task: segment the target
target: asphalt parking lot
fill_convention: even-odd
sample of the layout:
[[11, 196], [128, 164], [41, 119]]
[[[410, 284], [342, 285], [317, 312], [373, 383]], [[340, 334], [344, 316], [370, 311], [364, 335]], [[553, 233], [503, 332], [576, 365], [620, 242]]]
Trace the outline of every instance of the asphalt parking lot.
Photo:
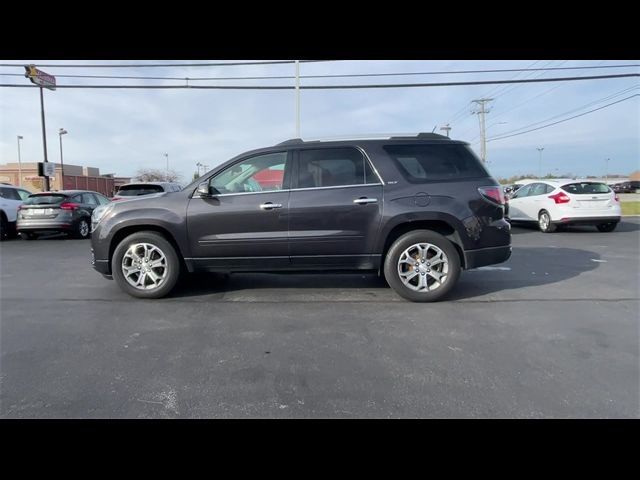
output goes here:
[[35, 241], [13, 240], [0, 243], [0, 417], [5, 418], [624, 418], [640, 418], [639, 298], [640, 246], [640, 218], [627, 218], [614, 233], [600, 233], [588, 227], [546, 235], [533, 229], [513, 228], [513, 258], [503, 264], [464, 273], [451, 299], [434, 304], [415, 304], [403, 300], [374, 275], [295, 275], [241, 274], [226, 279], [207, 275], [192, 276], [171, 298], [152, 301], [134, 300], [90, 268], [89, 241], [52, 237]]

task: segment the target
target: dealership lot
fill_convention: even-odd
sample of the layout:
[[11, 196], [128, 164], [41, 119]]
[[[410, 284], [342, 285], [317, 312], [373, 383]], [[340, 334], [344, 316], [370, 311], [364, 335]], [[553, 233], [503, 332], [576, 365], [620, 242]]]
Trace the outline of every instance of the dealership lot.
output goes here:
[[134, 300], [90, 268], [89, 241], [55, 236], [35, 241], [13, 240], [0, 244], [0, 417], [5, 418], [210, 418], [264, 417], [285, 418], [422, 417], [523, 418], [636, 418], [640, 416], [639, 320], [640, 218], [628, 218], [612, 233], [600, 233], [590, 226], [547, 235], [526, 228], [513, 228], [513, 257], [506, 263], [465, 273], [449, 300], [433, 304], [417, 304], [404, 301], [374, 275], [301, 275], [239, 274], [226, 279], [211, 275], [193, 276], [169, 298], [154, 301]]

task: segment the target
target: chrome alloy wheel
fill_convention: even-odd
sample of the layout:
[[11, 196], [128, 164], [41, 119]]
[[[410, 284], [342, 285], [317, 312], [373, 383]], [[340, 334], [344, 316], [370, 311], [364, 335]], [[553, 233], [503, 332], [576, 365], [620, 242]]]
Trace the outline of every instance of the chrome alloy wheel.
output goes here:
[[85, 237], [89, 234], [90, 228], [88, 222], [85, 220], [80, 220], [79, 227], [79, 233], [81, 237]]
[[398, 261], [397, 270], [400, 278], [404, 285], [412, 290], [420, 292], [429, 292], [437, 289], [443, 285], [446, 280], [449, 269], [449, 262], [447, 256], [441, 249], [434, 245], [429, 243], [419, 243], [411, 246], [404, 251], [400, 256]]
[[164, 282], [168, 272], [168, 267], [167, 260], [164, 253], [156, 246], [148, 243], [137, 243], [130, 246], [125, 253], [123, 257], [121, 266], [123, 274], [127, 282], [137, 289], [144, 290], [149, 290], [157, 288]]

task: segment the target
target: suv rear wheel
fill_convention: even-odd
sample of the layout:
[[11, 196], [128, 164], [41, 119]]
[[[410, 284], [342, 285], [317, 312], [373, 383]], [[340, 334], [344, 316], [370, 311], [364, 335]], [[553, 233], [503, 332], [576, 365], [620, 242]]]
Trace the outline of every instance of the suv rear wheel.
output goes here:
[[166, 296], [174, 287], [180, 275], [180, 261], [174, 247], [160, 234], [148, 231], [134, 233], [127, 237], [117, 246], [112, 259], [112, 270], [113, 276], [120, 288], [132, 296], [140, 298], [160, 298]]
[[430, 302], [438, 300], [445, 296], [455, 285], [460, 275], [461, 267], [459, 254], [451, 242], [443, 236], [435, 232], [427, 230], [416, 230], [405, 234], [400, 237], [392, 244], [385, 258], [384, 269], [385, 278], [391, 287], [401, 296], [415, 302]]

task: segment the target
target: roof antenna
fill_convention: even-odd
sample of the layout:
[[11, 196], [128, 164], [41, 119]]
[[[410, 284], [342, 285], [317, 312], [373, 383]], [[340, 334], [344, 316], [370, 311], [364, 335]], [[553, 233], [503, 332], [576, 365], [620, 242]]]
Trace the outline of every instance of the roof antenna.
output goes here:
[[433, 129], [431, 133], [434, 133], [437, 127], [437, 124], [436, 124]]

